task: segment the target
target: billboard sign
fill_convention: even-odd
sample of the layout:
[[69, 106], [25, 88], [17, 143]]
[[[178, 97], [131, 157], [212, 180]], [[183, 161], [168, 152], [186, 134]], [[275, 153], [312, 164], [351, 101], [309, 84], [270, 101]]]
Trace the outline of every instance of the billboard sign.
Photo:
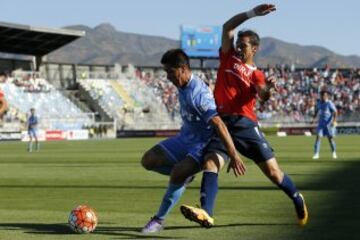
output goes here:
[[190, 57], [218, 58], [218, 51], [221, 45], [221, 38], [222, 28], [219, 26], [196, 26], [182, 25], [181, 28], [181, 47], [188, 55]]

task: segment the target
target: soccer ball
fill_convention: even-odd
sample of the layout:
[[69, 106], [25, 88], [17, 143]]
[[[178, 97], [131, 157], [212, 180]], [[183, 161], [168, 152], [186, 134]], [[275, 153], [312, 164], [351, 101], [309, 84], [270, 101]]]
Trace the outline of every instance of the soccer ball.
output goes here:
[[93, 209], [87, 206], [78, 206], [70, 212], [69, 218], [68, 221], [70, 227], [74, 232], [79, 233], [89, 233], [94, 231], [97, 225], [97, 217]]

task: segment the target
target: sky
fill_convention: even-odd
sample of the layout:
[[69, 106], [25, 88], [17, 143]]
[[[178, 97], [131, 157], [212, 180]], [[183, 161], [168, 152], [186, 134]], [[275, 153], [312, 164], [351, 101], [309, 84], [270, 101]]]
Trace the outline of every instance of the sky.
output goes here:
[[82, 24], [90, 27], [94, 27], [102, 23], [109, 23], [120, 31], [167, 37], [178, 40], [180, 36], [180, 25], [184, 24], [191, 25], [221, 25], [231, 17], [241, 12], [246, 11], [261, 3], [269, 3], [277, 5], [277, 11], [267, 16], [254, 18], [244, 23], [242, 27], [256, 31], [263, 37], [273, 37], [284, 41], [306, 45], [316, 45], [325, 47], [339, 54], [346, 55], [360, 55], [360, 18], [358, 12], [360, 5], [360, 0], [344, 0], [340, 1], [330, 0], [270, 0], [266, 1], [250, 0], [60, 0], [1, 0], [1, 7], [0, 22], [7, 22], [45, 27], [58, 28], [66, 26]]

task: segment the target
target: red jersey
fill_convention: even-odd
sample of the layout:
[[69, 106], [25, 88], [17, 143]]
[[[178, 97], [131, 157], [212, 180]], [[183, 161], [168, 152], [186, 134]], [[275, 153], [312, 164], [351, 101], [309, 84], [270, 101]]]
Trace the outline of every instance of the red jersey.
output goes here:
[[0, 88], [0, 98], [1, 100], [4, 96], [4, 94]]
[[233, 48], [225, 54], [220, 51], [220, 66], [217, 73], [217, 80], [215, 86], [214, 94], [219, 113], [229, 115], [239, 115], [244, 116], [254, 121], [258, 121], [254, 110], [256, 102], [256, 91], [255, 86], [265, 85], [265, 78], [264, 73], [253, 66], [244, 63], [237, 57]]

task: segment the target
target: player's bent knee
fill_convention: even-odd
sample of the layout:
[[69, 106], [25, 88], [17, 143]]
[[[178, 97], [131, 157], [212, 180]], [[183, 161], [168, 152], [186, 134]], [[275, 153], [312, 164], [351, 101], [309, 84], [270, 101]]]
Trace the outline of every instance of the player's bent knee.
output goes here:
[[172, 184], [176, 184], [176, 185], [184, 183], [189, 176], [185, 174], [183, 173], [185, 172], [180, 172], [172, 171], [170, 177], [170, 181]]
[[282, 171], [278, 169], [271, 169], [268, 175], [268, 176], [272, 181], [273, 182], [277, 184], [280, 184], [282, 182], [283, 178], [284, 175]]
[[188, 177], [192, 176], [198, 172], [198, 167], [183, 165], [185, 164], [176, 164], [173, 168], [170, 175], [170, 182], [173, 184], [184, 184]]
[[143, 156], [142, 157], [141, 163], [143, 167], [147, 170], [152, 170], [154, 167], [154, 159], [153, 154], [151, 150], [150, 150], [146, 152], [145, 152]]
[[209, 153], [211, 154], [207, 154], [205, 158], [206, 159], [203, 165], [203, 169], [204, 171], [208, 171], [217, 173], [221, 170], [224, 165], [224, 160], [222, 156], [216, 153]]
[[219, 165], [216, 161], [212, 160], [210, 160], [206, 161], [203, 165], [203, 171], [218, 173], [220, 171], [220, 167]]
[[264, 173], [272, 182], [276, 184], [280, 184], [282, 182], [284, 174], [280, 168], [275, 158], [272, 158], [264, 162], [261, 162], [258, 164], [261, 169]]

